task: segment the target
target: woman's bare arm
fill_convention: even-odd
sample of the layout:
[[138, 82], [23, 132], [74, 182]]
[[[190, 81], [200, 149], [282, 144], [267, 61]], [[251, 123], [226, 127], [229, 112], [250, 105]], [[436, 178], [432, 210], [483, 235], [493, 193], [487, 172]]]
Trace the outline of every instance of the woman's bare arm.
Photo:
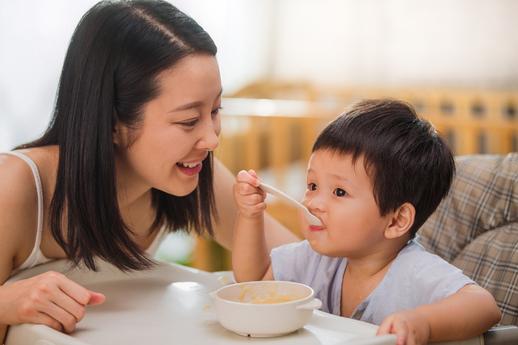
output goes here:
[[[214, 184], [216, 203], [219, 216], [219, 221], [215, 225], [215, 237], [216, 241], [229, 250], [232, 245], [234, 224], [236, 220], [237, 206], [234, 200], [232, 191], [235, 178], [232, 174], [219, 160], [214, 159]], [[300, 239], [272, 217], [266, 213], [264, 222], [266, 243], [268, 251], [277, 246], [287, 243], [299, 241]]]
[[15, 268], [21, 264], [28, 256], [35, 242], [37, 222], [37, 204], [36, 189], [31, 171], [24, 162], [15, 157], [0, 155], [0, 332], [0, 343], [2, 345], [6, 334], [7, 326], [22, 323], [44, 324], [55, 329], [70, 332], [74, 330], [77, 323], [83, 317], [86, 305], [103, 303], [104, 299], [103, 295], [90, 291], [78, 285], [61, 274], [53, 272], [47, 272], [27, 279], [5, 284]]

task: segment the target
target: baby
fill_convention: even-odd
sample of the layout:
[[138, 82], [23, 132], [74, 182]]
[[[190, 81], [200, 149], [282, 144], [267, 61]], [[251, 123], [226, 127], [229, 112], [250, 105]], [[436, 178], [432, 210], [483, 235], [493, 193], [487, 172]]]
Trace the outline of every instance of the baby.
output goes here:
[[320, 134], [314, 144], [307, 171], [307, 186], [303, 203], [322, 222], [322, 226], [304, 225], [302, 232], [306, 240], [278, 247], [267, 253], [264, 232], [265, 193], [259, 187], [259, 178], [253, 170], [239, 172], [234, 189], [234, 195], [240, 212], [235, 223], [233, 249], [233, 269], [237, 281], [268, 280], [287, 280], [307, 284], [315, 290], [316, 297], [322, 300], [324, 311], [369, 322], [379, 325], [378, 334], [396, 333], [398, 344], [425, 344], [429, 341], [439, 341], [465, 339], [481, 334], [499, 321], [500, 312], [491, 294], [477, 285], [457, 268], [437, 256], [427, 252], [414, 239], [417, 231], [447, 194], [454, 174], [455, 166], [451, 151], [428, 122], [419, 118], [410, 106], [402, 102], [391, 100], [368, 100], [359, 103], [329, 124]]

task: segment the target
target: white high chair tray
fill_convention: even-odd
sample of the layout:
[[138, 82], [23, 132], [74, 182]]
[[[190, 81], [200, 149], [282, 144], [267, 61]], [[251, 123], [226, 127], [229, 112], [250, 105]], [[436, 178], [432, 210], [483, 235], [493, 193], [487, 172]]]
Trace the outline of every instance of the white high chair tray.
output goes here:
[[[42, 325], [24, 324], [10, 327], [5, 345], [107, 345], [122, 344], [126, 345], [147, 344], [151, 345], [174, 344], [245, 344], [254, 343], [270, 345], [296, 344], [303, 345], [395, 345], [395, 335], [375, 337], [377, 326], [364, 322], [336, 316], [316, 310], [311, 320], [305, 327], [293, 333], [281, 337], [271, 338], [248, 338], [232, 333], [221, 326], [217, 320], [208, 293], [232, 281], [230, 272], [210, 273], [178, 265], [160, 263], [152, 270], [128, 273], [124, 273], [112, 266], [103, 262], [99, 262], [99, 271], [95, 272], [77, 268], [70, 270], [66, 260], [59, 260], [38, 266], [12, 277], [7, 283], [26, 278], [51, 270], [63, 273], [73, 280], [88, 288], [106, 294], [106, 302], [101, 305], [88, 307], [86, 315], [73, 334], [67, 335]], [[449, 345], [483, 345], [483, 337], [478, 337], [463, 341], [443, 343]]]
[[231, 281], [229, 273], [210, 273], [178, 265], [161, 263], [151, 270], [126, 274], [105, 263], [100, 263], [99, 273], [77, 268], [70, 271], [67, 261], [61, 260], [42, 265], [14, 276], [10, 281], [22, 279], [50, 270], [64, 273], [73, 280], [94, 291], [106, 294], [106, 301], [102, 305], [87, 307], [86, 317], [81, 320], [73, 334], [67, 335], [42, 325], [27, 324], [14, 326], [9, 329], [6, 345], [66, 345], [161, 344], [247, 344], [251, 343], [313, 345], [313, 344], [390, 345], [395, 344], [395, 336], [375, 337], [376, 326], [367, 323], [340, 317], [317, 311], [307, 326], [291, 334], [274, 338], [249, 338], [237, 335], [223, 328], [217, 321], [208, 293]]

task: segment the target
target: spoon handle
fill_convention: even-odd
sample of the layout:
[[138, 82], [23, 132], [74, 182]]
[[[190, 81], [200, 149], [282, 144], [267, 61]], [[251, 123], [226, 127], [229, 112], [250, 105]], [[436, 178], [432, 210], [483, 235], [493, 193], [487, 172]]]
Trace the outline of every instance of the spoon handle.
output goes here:
[[274, 187], [264, 183], [260, 183], [259, 187], [263, 190], [268, 193], [276, 196], [283, 199], [287, 202], [303, 210], [306, 210], [306, 207], [285, 193], [279, 190]]

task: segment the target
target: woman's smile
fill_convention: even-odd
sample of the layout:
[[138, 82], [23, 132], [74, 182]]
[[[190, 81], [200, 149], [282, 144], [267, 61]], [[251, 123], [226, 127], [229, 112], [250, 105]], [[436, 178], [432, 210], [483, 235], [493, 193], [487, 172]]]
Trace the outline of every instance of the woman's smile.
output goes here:
[[201, 170], [203, 166], [203, 164], [200, 160], [199, 162], [183, 163], [180, 162], [176, 164], [180, 171], [185, 174], [189, 176], [193, 176], [198, 174]]

